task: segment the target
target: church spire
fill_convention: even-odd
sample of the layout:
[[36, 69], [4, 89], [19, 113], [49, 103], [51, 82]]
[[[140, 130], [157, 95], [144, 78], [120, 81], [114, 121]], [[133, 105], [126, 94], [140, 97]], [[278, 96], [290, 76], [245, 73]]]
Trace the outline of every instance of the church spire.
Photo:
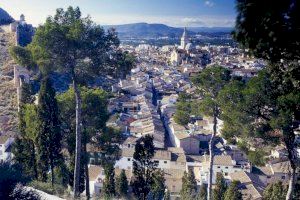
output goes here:
[[186, 27], [184, 27], [184, 31], [182, 36], [181, 39], [181, 48], [184, 49], [185, 49], [186, 46], [188, 42], [188, 36]]

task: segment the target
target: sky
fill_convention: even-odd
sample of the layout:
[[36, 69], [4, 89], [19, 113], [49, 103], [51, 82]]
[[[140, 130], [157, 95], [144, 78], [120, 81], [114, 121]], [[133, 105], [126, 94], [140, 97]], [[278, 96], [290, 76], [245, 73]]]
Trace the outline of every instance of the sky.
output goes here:
[[21, 14], [25, 15], [27, 23], [30, 23], [36, 26], [44, 22], [48, 15], [54, 16], [56, 8], [66, 8], [69, 6], [79, 6], [82, 12], [83, 16], [90, 15], [93, 21], [102, 25], [112, 25], [143, 22], [152, 23], [162, 23], [176, 27], [181, 27], [185, 26], [190, 27], [233, 27], [235, 20], [235, 0], [0, 0], [0, 7], [7, 11], [10, 15], [16, 19], [18, 19]]

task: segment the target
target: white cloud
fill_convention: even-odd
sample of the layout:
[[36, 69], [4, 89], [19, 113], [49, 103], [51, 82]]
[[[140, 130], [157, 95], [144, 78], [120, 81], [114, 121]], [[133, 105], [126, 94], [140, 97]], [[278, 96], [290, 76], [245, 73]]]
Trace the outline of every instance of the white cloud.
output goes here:
[[204, 2], [205, 6], [212, 7], [216, 4], [212, 1], [207, 0]]

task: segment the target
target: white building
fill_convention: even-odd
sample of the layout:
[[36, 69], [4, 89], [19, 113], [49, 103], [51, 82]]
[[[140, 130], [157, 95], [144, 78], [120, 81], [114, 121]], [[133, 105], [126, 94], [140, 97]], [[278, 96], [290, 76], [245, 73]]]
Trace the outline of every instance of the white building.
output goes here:
[[12, 159], [13, 155], [11, 152], [11, 148], [14, 140], [15, 139], [9, 136], [0, 136], [0, 162], [8, 162]]
[[[230, 174], [233, 173], [241, 171], [251, 172], [251, 166], [250, 164], [242, 165], [237, 165], [236, 161], [232, 159], [232, 157], [228, 155], [216, 155], [214, 156], [213, 169], [213, 174], [212, 183], [215, 184], [216, 178], [217, 173], [222, 173], [225, 179], [230, 179]], [[205, 155], [202, 159], [200, 170], [201, 178], [201, 182], [207, 184], [208, 179], [209, 175], [209, 156]]]

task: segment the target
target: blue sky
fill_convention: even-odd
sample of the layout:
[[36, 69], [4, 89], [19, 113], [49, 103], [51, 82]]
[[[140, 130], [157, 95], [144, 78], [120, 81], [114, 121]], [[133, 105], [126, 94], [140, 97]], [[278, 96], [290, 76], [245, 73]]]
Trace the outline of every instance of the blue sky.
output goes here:
[[141, 22], [156, 23], [163, 23], [172, 26], [186, 26], [190, 27], [195, 26], [206, 26], [213, 27], [217, 26], [228, 27], [233, 26], [235, 18], [235, 9], [234, 0], [0, 0], [0, 6], [12, 15], [16, 20], [22, 13], [25, 15], [28, 22], [37, 25], [44, 22], [47, 16], [55, 14], [55, 9], [61, 7], [66, 8], [70, 5], [75, 6], [79, 6], [84, 16], [85, 15], [89, 14], [94, 21], [103, 25], [112, 24], [120, 24]]

